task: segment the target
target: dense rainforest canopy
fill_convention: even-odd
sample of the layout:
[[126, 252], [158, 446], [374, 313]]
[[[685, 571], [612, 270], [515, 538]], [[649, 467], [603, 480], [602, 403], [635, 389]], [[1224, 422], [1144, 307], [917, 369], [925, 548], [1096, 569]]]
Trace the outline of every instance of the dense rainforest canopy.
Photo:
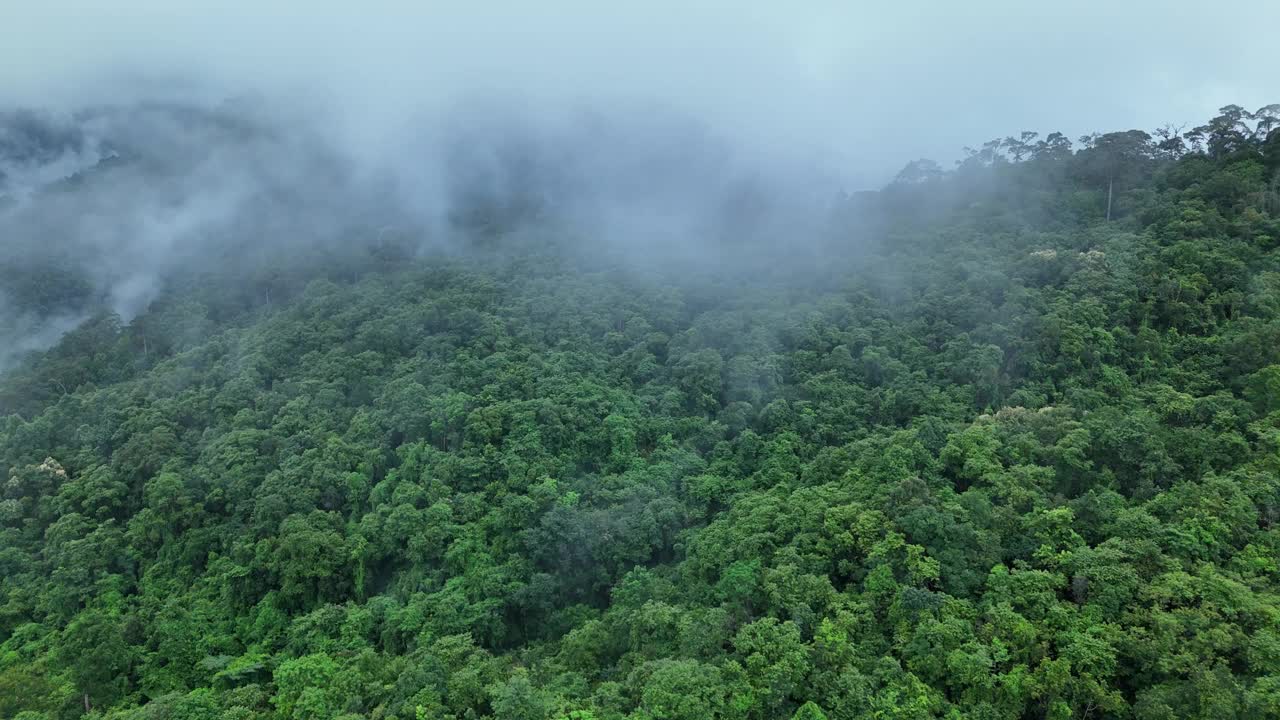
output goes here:
[[[841, 198], [812, 238], [773, 232], [768, 263], [728, 262], [760, 250], [725, 237], [692, 261], [635, 263], [558, 234], [553, 224], [517, 233], [520, 211], [487, 217], [468, 252], [424, 250], [402, 233], [236, 268], [209, 263], [188, 271], [132, 318], [97, 312], [47, 349], [25, 354], [0, 381], [0, 718], [190, 720], [493, 718], [499, 720], [978, 718], [1280, 718], [1280, 108], [1230, 108], [1193, 131], [1007, 138], [986, 144], [950, 170], [919, 160], [881, 191]], [[8, 302], [46, 308], [83, 303], [87, 285], [60, 263], [31, 250], [0, 278]]]

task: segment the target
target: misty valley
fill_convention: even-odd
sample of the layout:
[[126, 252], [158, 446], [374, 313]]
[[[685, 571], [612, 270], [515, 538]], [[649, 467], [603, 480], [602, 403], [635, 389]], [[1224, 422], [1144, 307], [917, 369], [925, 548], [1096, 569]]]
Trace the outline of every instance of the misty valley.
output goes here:
[[1027, 132], [972, 148], [954, 165], [915, 160], [878, 190], [849, 192], [801, 166], [751, 153], [677, 117], [595, 114], [538, 125], [476, 119], [438, 123], [372, 163], [316, 123], [250, 99], [109, 104], [68, 112], [21, 109], [0, 113], [0, 718], [135, 720], [598, 720], [1280, 718], [1280, 106], [1228, 106], [1196, 126], [1068, 136]]

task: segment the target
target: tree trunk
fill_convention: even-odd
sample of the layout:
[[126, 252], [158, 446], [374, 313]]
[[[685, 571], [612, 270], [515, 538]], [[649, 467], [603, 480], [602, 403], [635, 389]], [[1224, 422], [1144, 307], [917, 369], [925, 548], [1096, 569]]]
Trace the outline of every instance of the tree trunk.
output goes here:
[[1109, 222], [1111, 218], [1112, 201], [1114, 180], [1113, 175], [1109, 175], [1106, 215], [1106, 221]]
[[89, 694], [86, 691], [83, 695], [83, 703], [86, 714], [87, 713], [91, 712], [92, 708], [91, 707]]

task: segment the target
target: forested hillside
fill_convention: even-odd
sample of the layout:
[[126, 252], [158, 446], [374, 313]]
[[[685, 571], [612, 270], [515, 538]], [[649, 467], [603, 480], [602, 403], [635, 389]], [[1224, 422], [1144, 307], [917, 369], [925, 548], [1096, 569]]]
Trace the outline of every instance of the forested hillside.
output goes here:
[[[204, 261], [174, 272], [136, 317], [114, 315], [38, 238], [1, 280], [10, 305], [90, 315], [49, 349], [24, 354], [0, 379], [0, 717], [26, 720], [89, 717], [129, 720], [403, 719], [608, 720], [827, 718], [1280, 718], [1280, 105], [1249, 112], [1233, 105], [1195, 130], [1008, 138], [986, 144], [950, 171], [920, 160], [881, 191], [844, 197], [808, 230], [720, 240], [670, 263], [579, 235], [547, 214], [477, 205], [471, 247], [421, 250], [411, 233], [379, 232], [377, 242], [261, 255], [238, 266]], [[731, 212], [751, 212], [749, 194]]]

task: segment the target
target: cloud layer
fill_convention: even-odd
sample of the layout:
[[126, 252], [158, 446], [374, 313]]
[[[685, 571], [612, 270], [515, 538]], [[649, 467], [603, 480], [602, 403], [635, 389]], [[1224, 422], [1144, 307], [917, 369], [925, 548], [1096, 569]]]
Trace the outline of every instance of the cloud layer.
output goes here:
[[1240, 28], [1280, 26], [1280, 5], [1267, 0], [1227, 2], [1206, 13], [1151, 0], [1061, 4], [1016, 2], [775, 3], [659, 0], [625, 5], [568, 0], [539, 3], [343, 2], [64, 0], [8, 7], [0, 31], [0, 267], [0, 364], [51, 342], [94, 310], [111, 309], [127, 320], [144, 310], [179, 269], [215, 267], [233, 270], [384, 236], [389, 229], [438, 248], [496, 218], [547, 219], [638, 264], [659, 257], [686, 264], [719, 264], [779, 256], [820, 262], [823, 211], [836, 192], [878, 187], [912, 158], [955, 159], [962, 147], [1024, 130], [1086, 132], [1202, 121], [1227, 102], [1254, 107], [1276, 99], [1272, 52], [1265, 42], [1242, 42]]
[[761, 148], [826, 162], [853, 186], [874, 186], [915, 156], [952, 157], [959, 147], [1026, 129], [1082, 134], [1089, 131], [1198, 121], [1229, 101], [1253, 107], [1275, 99], [1273, 50], [1266, 43], [1241, 37], [1245, 29], [1280, 25], [1280, 6], [1269, 0], [1235, 0], [1213, 6], [1138, 0], [1122, 3], [1088, 0], [1068, 5], [1014, 0], [772, 3], [711, 0], [606, 3], [566, 0], [538, 3], [474, 2], [295, 2], [122, 0], [111, 3], [66, 0], [10, 7], [0, 34], [0, 97], [21, 103], [78, 105], [158, 92], [194, 92], [191, 80], [199, 77], [203, 93], [254, 91], [337, 107], [343, 129], [369, 153], [411, 120], [472, 96], [504, 97], [510, 114], [550, 113], [573, 106], [667, 106]]

